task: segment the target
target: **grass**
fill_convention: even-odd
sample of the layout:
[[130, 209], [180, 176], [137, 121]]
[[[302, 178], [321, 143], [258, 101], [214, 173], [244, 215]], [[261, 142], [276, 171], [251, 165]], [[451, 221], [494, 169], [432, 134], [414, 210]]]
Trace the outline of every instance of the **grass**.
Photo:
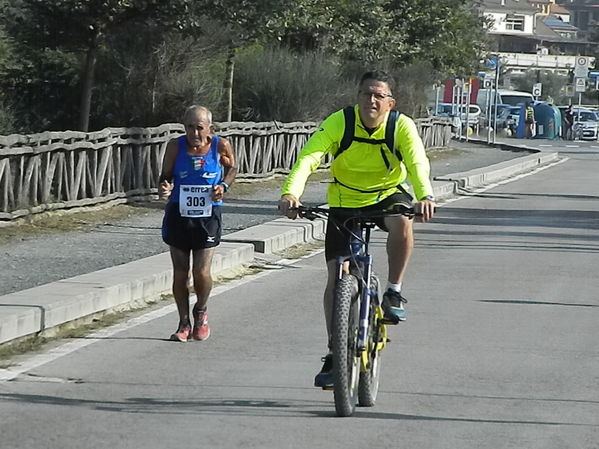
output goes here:
[[84, 231], [102, 223], [124, 220], [136, 214], [142, 214], [153, 208], [148, 205], [143, 207], [122, 204], [110, 207], [95, 207], [93, 211], [83, 209], [70, 211], [46, 212], [15, 220], [11, 225], [0, 227], [0, 245], [4, 245], [30, 237], [55, 233], [62, 233], [74, 231]]

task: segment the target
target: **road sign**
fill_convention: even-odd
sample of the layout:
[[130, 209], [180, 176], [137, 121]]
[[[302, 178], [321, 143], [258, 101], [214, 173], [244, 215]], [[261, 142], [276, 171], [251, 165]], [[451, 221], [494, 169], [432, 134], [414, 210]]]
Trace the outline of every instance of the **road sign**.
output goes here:
[[483, 88], [486, 89], [491, 89], [493, 86], [493, 80], [489, 78], [485, 78], [483, 81]]
[[578, 92], [585, 92], [586, 88], [586, 78], [576, 78], [575, 81], [575, 91]]
[[532, 90], [532, 94], [534, 97], [538, 97], [541, 96], [542, 92], [542, 83], [536, 83], [535, 85], [534, 83]]
[[497, 61], [498, 63], [497, 57], [491, 57], [487, 59], [486, 58], [485, 64], [487, 68], [491, 70], [495, 70], [497, 67]]
[[580, 78], [586, 78], [588, 74], [589, 59], [587, 57], [583, 56], [578, 56], [576, 57], [574, 73], [575, 77]]
[[574, 85], [570, 85], [572, 84], [564, 86], [566, 87], [566, 96], [569, 97], [574, 97], [575, 92]]
[[599, 70], [590, 70], [588, 73], [588, 77], [592, 79], [595, 79], [599, 78]]

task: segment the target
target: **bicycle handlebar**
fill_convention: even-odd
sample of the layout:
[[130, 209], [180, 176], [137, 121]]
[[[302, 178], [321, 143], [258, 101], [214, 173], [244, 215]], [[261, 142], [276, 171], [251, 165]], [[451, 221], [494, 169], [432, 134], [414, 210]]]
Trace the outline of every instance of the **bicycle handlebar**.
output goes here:
[[[400, 203], [396, 203], [389, 208], [382, 210], [376, 210], [368, 211], [353, 209], [348, 209], [345, 211], [339, 212], [335, 212], [345, 216], [349, 219], [353, 218], [362, 219], [370, 219], [381, 218], [387, 216], [393, 216], [402, 215], [411, 218], [418, 216], [422, 216], [422, 214], [416, 212], [414, 207], [410, 207]], [[298, 215], [302, 218], [313, 220], [317, 218], [324, 218], [328, 216], [331, 209], [319, 207], [304, 206], [300, 206], [292, 209], [298, 211]]]

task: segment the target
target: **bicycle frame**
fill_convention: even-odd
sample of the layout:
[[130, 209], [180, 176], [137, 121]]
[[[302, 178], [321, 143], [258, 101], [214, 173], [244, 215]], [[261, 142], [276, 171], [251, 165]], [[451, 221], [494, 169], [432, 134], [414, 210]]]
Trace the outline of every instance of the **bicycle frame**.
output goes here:
[[372, 267], [373, 259], [368, 250], [371, 232], [375, 225], [369, 222], [360, 220], [353, 231], [350, 243], [351, 252], [350, 256], [342, 256], [337, 258], [337, 280], [340, 280], [343, 275], [346, 262], [349, 262], [349, 270], [359, 281], [359, 322], [357, 351], [361, 361], [361, 371], [369, 370], [367, 350], [381, 350], [386, 346], [387, 338], [385, 325], [380, 326], [383, 335], [375, 341], [368, 342], [368, 333], [371, 309], [371, 302], [374, 298], [377, 302], [375, 311], [377, 321], [383, 318], [382, 308], [376, 296], [377, 292], [372, 290], [371, 280], [373, 271]]

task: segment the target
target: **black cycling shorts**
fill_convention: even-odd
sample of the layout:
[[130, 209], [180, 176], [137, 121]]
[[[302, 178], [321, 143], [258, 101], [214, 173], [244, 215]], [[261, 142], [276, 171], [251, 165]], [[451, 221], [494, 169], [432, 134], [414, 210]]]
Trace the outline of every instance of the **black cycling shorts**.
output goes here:
[[178, 203], [170, 202], [166, 206], [162, 226], [162, 237], [164, 242], [169, 245], [186, 251], [200, 249], [215, 247], [220, 244], [222, 229], [221, 206], [212, 206], [212, 216], [196, 218], [181, 217]]
[[[354, 209], [347, 208], [331, 207], [327, 224], [325, 240], [325, 257], [326, 261], [335, 260], [339, 257], [349, 257], [351, 253], [350, 247], [351, 235], [349, 230], [337, 224], [345, 221], [348, 211], [377, 211], [384, 210], [395, 204], [399, 203], [411, 207], [413, 203], [413, 197], [407, 192], [397, 192], [388, 197], [376, 204]], [[387, 231], [384, 221], [384, 217], [374, 219], [377, 226], [382, 230]], [[355, 228], [354, 220], [347, 221], [347, 228], [351, 229]]]

